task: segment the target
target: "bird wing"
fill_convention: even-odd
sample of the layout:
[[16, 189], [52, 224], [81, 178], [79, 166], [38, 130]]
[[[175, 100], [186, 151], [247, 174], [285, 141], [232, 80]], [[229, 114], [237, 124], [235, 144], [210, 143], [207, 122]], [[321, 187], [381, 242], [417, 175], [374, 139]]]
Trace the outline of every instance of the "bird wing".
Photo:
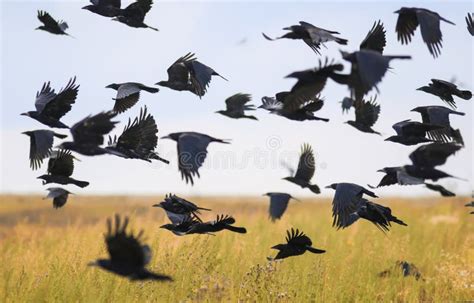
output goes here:
[[465, 18], [467, 26], [467, 28], [470, 34], [474, 36], [474, 25], [473, 14], [468, 13], [466, 17]]
[[398, 42], [399, 40], [403, 44], [408, 44], [411, 40], [418, 25], [418, 21], [416, 12], [412, 10], [404, 10], [399, 13], [396, 26], [397, 38]]
[[281, 102], [274, 98], [270, 97], [262, 97], [262, 107], [267, 110], [272, 111], [280, 111], [283, 107], [283, 102]]
[[431, 79], [432, 85], [434, 85], [436, 87], [444, 88], [448, 88], [452, 90], [457, 90], [457, 85], [453, 83], [444, 80], [436, 79]]
[[48, 174], [52, 175], [69, 177], [73, 174], [74, 168], [74, 158], [70, 151], [63, 149], [59, 149], [61, 150], [54, 151], [50, 158], [48, 162], [48, 166], [47, 170]]
[[306, 112], [315, 112], [320, 110], [324, 105], [324, 100], [318, 96], [315, 96], [302, 105], [301, 109]]
[[294, 230], [292, 227], [291, 229], [291, 233], [288, 229], [286, 239], [288, 244], [294, 246], [307, 247], [312, 245], [312, 242], [309, 237], [307, 237], [301, 230], [301, 233], [298, 229]]
[[76, 77], [71, 78], [65, 88], [61, 89], [61, 90], [55, 97], [45, 104], [41, 114], [43, 114], [58, 120], [71, 110], [73, 104], [74, 104], [78, 94], [79, 85], [75, 84]]
[[145, 16], [149, 11], [150, 10], [153, 3], [152, 0], [136, 0], [138, 1], [132, 3], [125, 8], [122, 12], [121, 14], [126, 17], [134, 19], [134, 20], [143, 22]]
[[188, 83], [190, 80], [190, 72], [187, 64], [191, 62], [196, 60], [194, 53], [189, 52], [185, 55], [179, 58], [167, 69], [168, 79], [169, 82], [175, 82]]
[[41, 91], [37, 92], [35, 102], [35, 107], [37, 111], [41, 113], [47, 104], [51, 101], [56, 97], [55, 91], [50, 87], [50, 82], [45, 82], [42, 87]]
[[44, 11], [38, 10], [38, 12], [37, 16], [40, 21], [41, 22], [43, 23], [45, 27], [51, 28], [55, 27], [59, 27], [59, 25], [57, 21], [52, 18], [50, 14]]
[[51, 149], [53, 145], [54, 138], [53, 136], [53, 132], [48, 130], [37, 130], [33, 131], [30, 137], [30, 152], [29, 156], [30, 160], [30, 167], [34, 170], [38, 169], [41, 166], [43, 159], [47, 158], [51, 153]]
[[375, 124], [379, 117], [380, 111], [380, 105], [375, 102], [376, 97], [366, 102], [364, 101], [360, 103], [359, 102], [355, 103], [356, 105], [355, 114], [356, 118], [356, 122], [360, 123], [366, 126], [371, 127]]
[[414, 177], [408, 174], [404, 169], [399, 169], [401, 170], [397, 170], [396, 174], [397, 178], [397, 183], [400, 185], [417, 185], [425, 183], [423, 182], [425, 181], [419, 178], [415, 177]]
[[227, 110], [235, 112], [239, 112], [243, 114], [244, 113], [245, 105], [246, 104], [251, 101], [251, 95], [249, 94], [238, 93], [230, 97], [225, 100]]
[[335, 196], [332, 203], [333, 205], [332, 211], [333, 213], [333, 226], [336, 226], [338, 229], [347, 227], [356, 221], [350, 215], [356, 212], [360, 208], [362, 201], [362, 195], [364, 188], [354, 184], [345, 183], [341, 183], [337, 185]]
[[183, 179], [188, 183], [194, 184], [193, 179], [194, 175], [200, 176], [198, 171], [207, 157], [207, 148], [209, 144], [208, 140], [196, 134], [182, 134], [179, 138], [177, 146], [178, 150], [178, 157], [179, 169], [181, 173]]
[[384, 49], [386, 45], [386, 32], [383, 25], [379, 19], [377, 22], [374, 22], [373, 26], [364, 39], [361, 43], [360, 45], [360, 49], [367, 49], [375, 51], [381, 54], [382, 54]]
[[305, 143], [302, 147], [299, 161], [297, 170], [295, 176], [296, 179], [300, 179], [309, 182], [313, 176], [315, 172], [315, 159], [313, 151], [311, 145]]
[[387, 58], [380, 54], [374, 51], [368, 50], [361, 50], [356, 53], [356, 59], [357, 63], [358, 75], [364, 87], [363, 86], [364, 94], [368, 92], [380, 82], [388, 69], [389, 65]]
[[51, 188], [47, 188], [48, 193], [47, 198], [55, 198], [69, 193], [68, 191], [63, 189], [64, 188], [57, 187], [53, 187]]
[[119, 86], [115, 100], [114, 111], [120, 113], [124, 112], [132, 107], [139, 101], [141, 88], [138, 84], [134, 83], [124, 83]]
[[440, 28], [440, 19], [438, 15], [426, 10], [417, 10], [416, 13], [418, 21], [420, 25], [420, 29], [422, 36], [423, 40], [427, 45], [430, 53], [436, 58], [440, 53], [440, 49], [442, 46], [442, 34]]
[[213, 74], [214, 75], [217, 73], [213, 69], [208, 66], [203, 64], [196, 60], [187, 63], [190, 69], [191, 83], [193, 87], [194, 93], [201, 97], [206, 93], [208, 87]]
[[449, 114], [453, 113], [458, 114], [464, 115], [463, 113], [455, 112], [450, 109], [445, 107], [438, 106], [436, 107], [428, 107], [426, 110], [429, 117], [429, 123], [433, 124], [446, 126], [450, 126], [450, 123]]
[[270, 195], [269, 215], [272, 219], [273, 220], [280, 219], [286, 210], [291, 196], [287, 194], [281, 194], [275, 193]]
[[109, 111], [100, 113], [93, 116], [89, 116], [80, 121], [71, 127], [71, 133], [73, 138], [76, 143], [102, 145], [104, 141], [103, 136], [110, 132], [115, 126], [115, 125], [118, 122], [110, 120], [115, 117], [117, 113]]
[[410, 121], [407, 122], [401, 125], [400, 132], [399, 136], [400, 135], [410, 137], [410, 136], [417, 137], [424, 137], [426, 136], [426, 132], [433, 130], [441, 129], [443, 127], [441, 126], [440, 126], [429, 124]]
[[121, 6], [121, 0], [90, 0], [91, 3], [95, 5], [102, 6], [110, 6], [118, 8], [122, 7]]
[[454, 143], [435, 143], [437, 142], [425, 145], [419, 147], [409, 155], [410, 160], [414, 163], [412, 164], [419, 167], [428, 167], [433, 168], [442, 165], [446, 163], [448, 157], [454, 154], [461, 149], [461, 146]]

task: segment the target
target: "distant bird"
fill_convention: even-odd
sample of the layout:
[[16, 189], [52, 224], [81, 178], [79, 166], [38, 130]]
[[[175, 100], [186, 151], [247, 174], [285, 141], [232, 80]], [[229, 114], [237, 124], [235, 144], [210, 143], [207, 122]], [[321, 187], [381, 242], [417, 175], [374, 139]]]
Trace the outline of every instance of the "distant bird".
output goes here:
[[106, 17], [116, 17], [121, 11], [121, 0], [91, 0], [89, 1], [93, 4], [82, 7], [82, 9], [84, 9], [96, 14]]
[[467, 28], [469, 32], [473, 37], [474, 35], [474, 25], [473, 14], [469, 13], [468, 13], [465, 19], [467, 24]]
[[272, 249], [278, 250], [277, 254], [274, 259], [268, 258], [271, 260], [277, 260], [300, 255], [304, 254], [307, 251], [311, 252], [315, 254], [321, 254], [326, 252], [325, 250], [317, 249], [312, 247], [312, 243], [311, 239], [302, 232], [297, 229], [295, 230], [291, 227], [291, 233], [288, 229], [286, 239], [287, 244], [279, 244], [272, 247]]
[[[329, 119], [315, 116], [314, 113], [318, 111], [322, 108], [324, 104], [324, 100], [317, 96], [310, 99], [303, 103], [299, 100], [292, 98], [291, 92], [281, 92], [276, 94], [275, 98], [269, 97], [262, 97], [262, 104], [258, 107], [266, 110], [273, 114], [284, 117], [290, 120], [297, 121], [302, 121], [311, 120], [328, 122]], [[298, 107], [296, 107], [292, 104], [295, 100]]]
[[433, 131], [445, 128], [442, 126], [429, 124], [412, 121], [408, 119], [394, 124], [392, 127], [396, 132], [398, 134], [390, 137], [384, 140], [389, 141], [406, 145], [415, 145], [421, 143], [431, 142], [432, 140], [427, 138], [427, 133]]
[[315, 171], [315, 158], [312, 146], [306, 143], [302, 145], [301, 150], [298, 166], [295, 173], [293, 169], [290, 170], [291, 176], [283, 178], [283, 179], [298, 185], [302, 188], [307, 188], [314, 193], [319, 195], [320, 191], [319, 186], [315, 184], [311, 184], [311, 180], [314, 175]]
[[436, 79], [431, 79], [431, 83], [428, 84], [428, 86], [423, 86], [417, 89], [418, 90], [437, 96], [446, 103], [450, 106], [455, 109], [457, 108], [456, 103], [453, 98], [454, 95], [465, 100], [470, 100], [472, 97], [472, 92], [468, 90], [462, 90], [458, 89], [457, 85], [447, 81]]
[[158, 132], [157, 126], [155, 120], [151, 114], [147, 113], [147, 108], [145, 107], [140, 110], [139, 116], [132, 121], [130, 118], [122, 133], [119, 137], [115, 136], [113, 138], [109, 136], [108, 144], [105, 148], [106, 150], [111, 151], [118, 156], [119, 156], [131, 159], [139, 159], [150, 162], [153, 160], [158, 160], [167, 164], [169, 163], [169, 161], [160, 157], [155, 150], [158, 140], [157, 134]]
[[167, 69], [168, 80], [155, 83], [158, 85], [170, 88], [171, 89], [179, 91], [188, 91], [200, 97], [204, 96], [211, 80], [212, 76], [218, 76], [227, 81], [226, 79], [211, 68], [196, 60], [194, 53], [187, 53], [185, 56], [181, 57]]
[[211, 209], [205, 208], [200, 207], [193, 203], [185, 199], [173, 194], [168, 194], [170, 195], [166, 195], [164, 200], [157, 204], [154, 204], [153, 207], [157, 207], [161, 208], [165, 210], [166, 214], [170, 221], [174, 224], [179, 224], [185, 221], [189, 218], [193, 218], [199, 222], [203, 221], [199, 218], [200, 210], [211, 211]]
[[146, 14], [150, 11], [153, 1], [151, 0], [138, 0], [129, 5], [124, 9], [120, 10], [118, 14], [112, 20], [120, 22], [125, 24], [130, 27], [139, 28], [149, 28], [153, 30], [158, 31], [158, 29], [147, 25], [144, 21]]
[[346, 123], [352, 126], [362, 132], [367, 133], [371, 133], [380, 135], [380, 133], [372, 129], [372, 126], [375, 124], [379, 117], [380, 111], [380, 105], [376, 103], [376, 98], [373, 98], [367, 101], [363, 100], [354, 102], [355, 112], [355, 121], [347, 121]]
[[50, 156], [52, 149], [53, 145], [54, 137], [58, 138], [63, 139], [68, 136], [66, 135], [59, 134], [49, 130], [35, 130], [33, 131], [28, 131], [21, 133], [29, 136], [30, 140], [30, 151], [29, 155], [30, 161], [30, 167], [34, 170], [38, 169], [41, 165], [44, 159]]
[[265, 39], [272, 41], [285, 38], [288, 39], [296, 39], [303, 40], [316, 54], [320, 54], [320, 50], [321, 46], [325, 46], [324, 44], [331, 41], [334, 41], [339, 44], [343, 45], [347, 45], [348, 40], [333, 36], [340, 33], [323, 29], [306, 22], [300, 20], [299, 25], [292, 25], [292, 26], [283, 28], [283, 30], [291, 31], [282, 36], [275, 38], [271, 38], [264, 33], [262, 33]]
[[269, 215], [272, 221], [274, 221], [280, 219], [286, 210], [290, 199], [295, 199], [293, 200], [299, 201], [299, 200], [286, 193], [273, 192], [269, 192], [269, 193], [264, 194], [264, 196], [268, 196], [270, 198], [269, 211]]
[[342, 113], [344, 114], [349, 112], [352, 107], [353, 107], [355, 102], [352, 98], [344, 97], [344, 99], [338, 103], [341, 103]]
[[46, 31], [53, 34], [62, 35], [66, 35], [70, 36], [69, 34], [64, 31], [68, 28], [68, 24], [62, 20], [58, 21], [54, 20], [49, 13], [39, 10], [38, 11], [37, 17], [42, 24], [43, 22], [43, 25], [36, 28], [36, 30], [41, 30]]
[[254, 105], [247, 105], [247, 103], [251, 101], [251, 95], [242, 93], [238, 93], [231, 96], [225, 100], [226, 106], [226, 110], [220, 110], [215, 112], [234, 119], [244, 118], [258, 120], [255, 116], [250, 115], [245, 115], [246, 110], [250, 111], [255, 110]]
[[115, 99], [115, 104], [113, 110], [118, 113], [122, 113], [134, 106], [139, 100], [140, 96], [140, 91], [144, 90], [150, 93], [155, 93], [160, 92], [158, 88], [149, 87], [144, 85], [140, 83], [130, 82], [120, 83], [119, 84], [115, 83], [106, 86], [106, 88], [111, 88], [117, 91], [117, 94]]
[[55, 183], [65, 185], [69, 184], [73, 184], [77, 186], [82, 188], [88, 186], [90, 182], [81, 181], [71, 178], [74, 170], [74, 159], [76, 159], [69, 150], [60, 149], [53, 152], [48, 162], [47, 174], [43, 175], [37, 178], [43, 180], [43, 185], [51, 183]]
[[366, 219], [371, 222], [382, 231], [388, 231], [391, 225], [390, 221], [405, 226], [407, 225], [392, 214], [390, 208], [371, 202], [363, 198], [364, 194], [377, 198], [376, 194], [356, 184], [350, 183], [335, 183], [325, 188], [333, 188], [336, 192], [332, 203], [333, 205], [332, 211], [333, 213], [333, 226], [339, 229], [347, 228], [360, 218]]
[[[421, 274], [418, 268], [412, 263], [410, 263], [406, 261], [396, 261], [395, 264], [394, 269], [396, 270], [400, 270], [404, 277], [413, 276], [414, 276], [417, 281], [421, 278]], [[379, 277], [386, 277], [390, 275], [391, 275], [392, 271], [391, 269], [388, 269], [384, 271], [380, 273], [379, 272]]]
[[363, 40], [360, 45], [360, 50], [366, 49], [378, 52], [378, 53], [382, 54], [386, 45], [386, 32], [384, 28], [383, 23], [379, 20], [374, 23], [371, 29]]
[[237, 227], [232, 225], [236, 222], [234, 218], [228, 215], [217, 215], [216, 220], [202, 223], [193, 224], [188, 233], [189, 234], [212, 234], [220, 231], [227, 230], [237, 233], [245, 234], [248, 231], [243, 227]]
[[207, 148], [210, 143], [214, 142], [226, 144], [231, 144], [225, 140], [214, 138], [205, 134], [194, 132], [176, 132], [178, 133], [173, 133], [161, 138], [164, 139], [169, 139], [173, 140], [177, 143], [178, 163], [182, 178], [188, 183], [195, 184], [193, 179], [195, 176], [200, 177], [199, 171], [198, 171], [204, 162], [207, 156]]
[[456, 130], [451, 127], [450, 122], [449, 115], [452, 114], [462, 116], [466, 115], [464, 113], [452, 110], [448, 108], [441, 106], [422, 106], [412, 109], [411, 111], [420, 113], [422, 117], [422, 122], [424, 123], [443, 126], [443, 128], [438, 130], [429, 131], [427, 134], [429, 138], [435, 140], [435, 141], [448, 142], [451, 140], [456, 143], [464, 145], [464, 141], [461, 134], [459, 129]]
[[[108, 112], [102, 112], [93, 116], [90, 115], [73, 125], [70, 131], [74, 141], [62, 143], [59, 147], [65, 149], [71, 150], [84, 155], [90, 156], [106, 154], [114, 154], [114, 151], [100, 147], [104, 142], [104, 135], [108, 134], [115, 126], [115, 124], [119, 122], [111, 120], [118, 114], [110, 111]], [[120, 156], [126, 157], [124, 154]]]
[[151, 248], [147, 245], [142, 244], [142, 240], [143, 230], [136, 235], [131, 232], [127, 233], [126, 229], [129, 222], [128, 216], [122, 221], [119, 215], [115, 215], [114, 228], [110, 219], [107, 219], [107, 232], [105, 238], [106, 247], [109, 255], [109, 259], [99, 259], [88, 264], [90, 266], [96, 266], [113, 273], [133, 280], [146, 280], [173, 281], [169, 276], [154, 273], [146, 269], [146, 265], [150, 262], [152, 255]]
[[30, 117], [45, 125], [55, 128], [67, 128], [69, 127], [60, 121], [59, 121], [65, 114], [71, 110], [72, 104], [74, 104], [77, 97], [79, 86], [75, 84], [76, 77], [70, 79], [65, 88], [61, 89], [57, 95], [50, 86], [50, 82], [45, 82], [40, 92], [37, 92], [36, 96], [35, 105], [36, 111], [30, 111], [20, 114], [22, 115]]
[[47, 188], [48, 192], [48, 196], [43, 199], [52, 198], [53, 200], [53, 207], [56, 209], [60, 208], [66, 204], [68, 197], [72, 193], [62, 188], [58, 187]]
[[401, 9], [394, 12], [399, 14], [396, 26], [397, 38], [402, 44], [406, 44], [410, 43], [416, 29], [420, 24], [420, 29], [423, 40], [427, 45], [429, 51], [435, 59], [440, 55], [442, 46], [442, 34], [440, 28], [440, 22], [441, 20], [450, 24], [455, 25], [454, 23], [442, 17], [438, 13], [422, 8], [414, 8], [402, 7]]
[[354, 100], [360, 100], [369, 92], [374, 88], [378, 90], [377, 85], [382, 79], [389, 68], [390, 61], [396, 59], [411, 59], [411, 56], [389, 56], [383, 55], [377, 51], [369, 49], [364, 49], [351, 53], [341, 51], [343, 59], [351, 63], [351, 74], [345, 74], [331, 73], [329, 77], [336, 82], [343, 85], [347, 85]]

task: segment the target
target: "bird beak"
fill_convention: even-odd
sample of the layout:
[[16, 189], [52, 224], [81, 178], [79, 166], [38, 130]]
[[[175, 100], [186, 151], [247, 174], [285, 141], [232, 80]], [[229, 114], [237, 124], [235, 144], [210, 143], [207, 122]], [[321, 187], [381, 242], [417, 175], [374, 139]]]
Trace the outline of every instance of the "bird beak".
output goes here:
[[420, 88], [415, 89], [421, 91], [422, 90], [421, 86]]
[[380, 169], [376, 171], [379, 172], [384, 173], [385, 172], [384, 169]]
[[151, 206], [153, 207], [157, 207], [162, 208], [162, 205], [160, 204], [155, 204]]
[[26, 135], [27, 135], [29, 134], [25, 131], [25, 132], [20, 133]]
[[330, 189], [332, 189], [331, 185], [327, 185], [329, 186], [325, 186], [325, 188]]
[[159, 139], [172, 139], [168, 136], [164, 136]]
[[29, 114], [25, 112], [26, 113], [22, 113], [19, 115], [25, 116], [29, 116]]
[[95, 262], [90, 262], [86, 265], [89, 266], [97, 266], [98, 265], [97, 261], [93, 261]]
[[111, 85], [107, 85], [107, 86], [104, 87], [106, 88], [111, 88]]
[[165, 228], [166, 225], [163, 225], [158, 228]]

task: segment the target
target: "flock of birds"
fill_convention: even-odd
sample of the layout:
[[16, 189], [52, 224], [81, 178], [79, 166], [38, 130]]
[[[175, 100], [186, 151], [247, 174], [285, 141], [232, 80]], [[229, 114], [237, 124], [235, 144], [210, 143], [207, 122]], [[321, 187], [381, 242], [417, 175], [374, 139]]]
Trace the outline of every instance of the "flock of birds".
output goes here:
[[[70, 127], [61, 122], [61, 118], [72, 109], [80, 88], [74, 77], [57, 93], [47, 81], [36, 95], [35, 110], [23, 114], [51, 128], [70, 129], [70, 139], [53, 148], [55, 139], [64, 139], [69, 136], [47, 129], [23, 132], [30, 137], [30, 165], [33, 170], [39, 169], [47, 158], [47, 173], [38, 177], [45, 184], [71, 184], [83, 188], [90, 183], [72, 178], [77, 154], [88, 156], [109, 155], [150, 162], [154, 160], [170, 163], [156, 152], [158, 130], [154, 117], [143, 106], [138, 117], [128, 121], [119, 137], [110, 135], [106, 144], [104, 137], [112, 131], [118, 122], [115, 118], [138, 103], [141, 92], [158, 93], [160, 89], [135, 82], [115, 83], [105, 86], [116, 91], [114, 108], [110, 110], [87, 116]], [[264, 96], [259, 108], [290, 120], [299, 121], [312, 120], [328, 122], [326, 118], [316, 117], [315, 113], [323, 107], [324, 101], [320, 96], [328, 79], [348, 88], [351, 95], [341, 102], [343, 114], [354, 108], [356, 119], [346, 122], [359, 131], [381, 135], [372, 128], [379, 118], [380, 105], [376, 103], [376, 97], [367, 98], [368, 93], [376, 89], [394, 59], [411, 59], [411, 56], [391, 56], [383, 54], [386, 42], [384, 24], [377, 20], [360, 44], [359, 50], [350, 53], [341, 51], [342, 58], [352, 64], [349, 73], [343, 73], [343, 65], [333, 60], [320, 60], [317, 68], [292, 73], [286, 77], [297, 79], [291, 90], [276, 93], [274, 97]], [[472, 93], [444, 80], [432, 79], [431, 84], [417, 89], [438, 97], [451, 108], [438, 105], [417, 107], [412, 110], [421, 114], [422, 121], [404, 120], [393, 125], [396, 134], [385, 140], [405, 145], [423, 144], [409, 155], [412, 164], [396, 167], [385, 167], [379, 171], [386, 174], [375, 188], [391, 185], [422, 185], [445, 196], [455, 195], [435, 182], [442, 178], [454, 177], [436, 168], [464, 146], [460, 130], [451, 126], [449, 115], [464, 116], [462, 112], [456, 111], [456, 98], [471, 100]], [[151, 258], [151, 248], [142, 243], [143, 230], [137, 234], [127, 231], [129, 219], [116, 215], [114, 222], [108, 218], [105, 240], [110, 259], [99, 259], [91, 264], [133, 280], [172, 280], [169, 276], [153, 273], [145, 268]], [[402, 220], [393, 215], [391, 209], [365, 198], [377, 198], [376, 193], [359, 185], [350, 183], [335, 183], [326, 187], [335, 190], [332, 206], [333, 226], [338, 229], [347, 228], [359, 219], [368, 220], [383, 232], [389, 231], [392, 223], [407, 226]], [[193, 234], [213, 234], [225, 230], [245, 235], [246, 228], [234, 226], [236, 220], [231, 216], [218, 214], [216, 220], [204, 222], [200, 217], [200, 211], [211, 211], [171, 193], [161, 203], [153, 205], [164, 210], [171, 223], [160, 226], [178, 236]], [[431, 55], [435, 58], [441, 54], [442, 40], [440, 21], [453, 25], [454, 23], [427, 9], [405, 7], [396, 11], [398, 18], [395, 31], [401, 44], [409, 44], [418, 26]], [[200, 98], [205, 95], [213, 76], [227, 80], [210, 67], [198, 61], [192, 52], [177, 59], [167, 70], [168, 79], [155, 84], [173, 90], [191, 92]], [[193, 185], [206, 158], [208, 144], [215, 142], [229, 145], [228, 141], [197, 132], [176, 132], [163, 137], [177, 142], [178, 164], [180, 173], [185, 182]], [[93, 0], [83, 9], [136, 28], [153, 28], [143, 22], [152, 5], [152, 0], [139, 0], [122, 9], [120, 0]], [[267, 40], [289, 39], [302, 40], [319, 56], [326, 44], [332, 42], [347, 46], [348, 40], [338, 37], [338, 32], [323, 29], [306, 22], [284, 28], [287, 33], [274, 39], [263, 33]], [[319, 195], [320, 187], [311, 181], [315, 172], [315, 157], [312, 147], [305, 143], [302, 147], [298, 165], [285, 180]], [[300, 230], [293, 228], [287, 232], [286, 243], [273, 246], [278, 252], [272, 260], [281, 259], [309, 252], [319, 254], [326, 251], [312, 247], [312, 240]], [[251, 94], [238, 93], [225, 100], [226, 109], [216, 112], [232, 119], [258, 119], [246, 113], [257, 109], [251, 104]], [[270, 198], [269, 214], [272, 220], [280, 219], [293, 197], [287, 193], [271, 192], [264, 194]], [[44, 24], [36, 29], [66, 36], [67, 22], [54, 20], [48, 12], [38, 11], [38, 19]], [[47, 198], [53, 198], [53, 207], [58, 208], [66, 204], [70, 192], [60, 187], [50, 187]], [[469, 33], [474, 36], [473, 15], [468, 13], [466, 20]], [[409, 272], [410, 264], [400, 260], [399, 265], [404, 272]]]

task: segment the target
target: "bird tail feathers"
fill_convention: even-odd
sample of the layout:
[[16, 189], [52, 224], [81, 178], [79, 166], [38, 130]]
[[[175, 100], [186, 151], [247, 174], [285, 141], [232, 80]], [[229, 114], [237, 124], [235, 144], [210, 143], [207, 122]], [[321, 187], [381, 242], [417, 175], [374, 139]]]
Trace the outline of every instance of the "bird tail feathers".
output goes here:
[[322, 250], [311, 247], [308, 247], [307, 250], [313, 253], [317, 254], [321, 254], [327, 252], [324, 250]]

